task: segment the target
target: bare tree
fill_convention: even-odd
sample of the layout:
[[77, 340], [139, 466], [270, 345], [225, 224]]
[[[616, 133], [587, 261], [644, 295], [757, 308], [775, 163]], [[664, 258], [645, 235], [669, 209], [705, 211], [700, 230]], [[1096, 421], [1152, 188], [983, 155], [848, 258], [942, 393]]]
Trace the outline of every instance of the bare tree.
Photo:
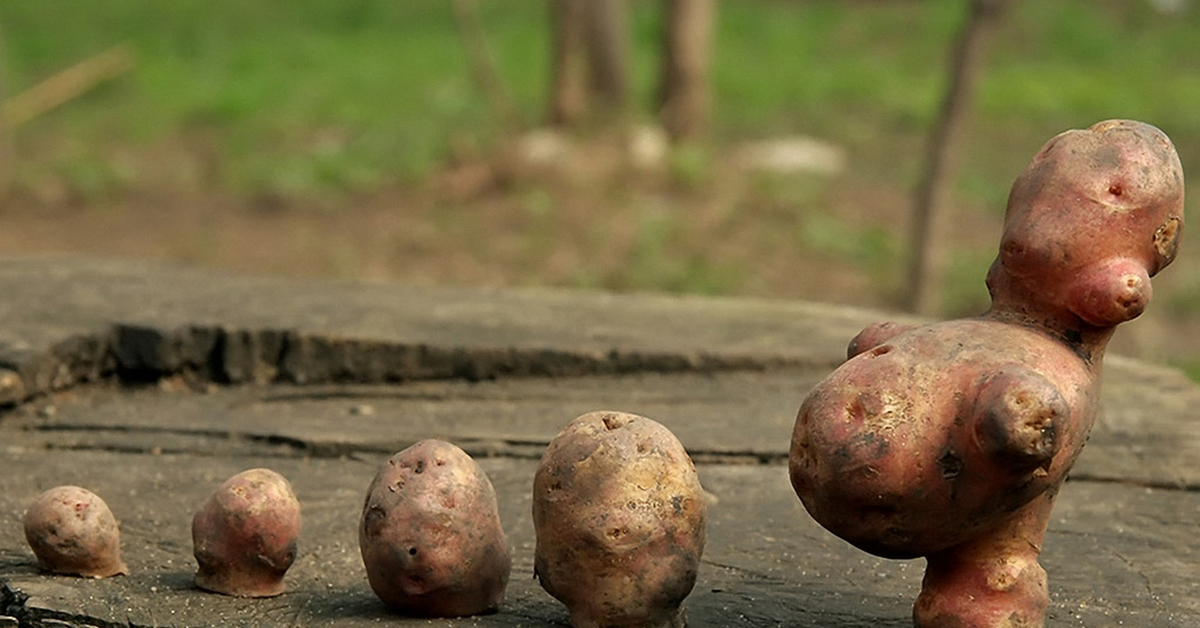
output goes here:
[[571, 124], [577, 121], [594, 101], [601, 114], [620, 118], [627, 106], [629, 89], [627, 24], [628, 20], [626, 0], [552, 0], [553, 42], [549, 118], [552, 124]]
[[568, 125], [576, 121], [585, 109], [587, 97], [587, 86], [582, 67], [584, 52], [585, 0], [550, 0], [553, 37], [552, 44], [552, 73], [548, 117], [551, 124]]
[[480, 19], [478, 6], [474, 0], [453, 0], [453, 5], [456, 25], [466, 50], [468, 63], [476, 82], [488, 97], [494, 116], [504, 124], [511, 126], [515, 122], [516, 114], [510, 97], [497, 69], [495, 60], [487, 43]]
[[947, 208], [955, 180], [955, 167], [959, 159], [963, 134], [974, 95], [975, 84], [984, 58], [1011, 0], [971, 0], [970, 12], [959, 34], [951, 54], [951, 75], [938, 118], [927, 148], [925, 172], [917, 190], [911, 239], [912, 251], [909, 274], [907, 307], [912, 311], [926, 315], [936, 315], [939, 311], [946, 260], [947, 222]]
[[591, 86], [603, 112], [621, 114], [627, 106], [629, 89], [628, 52], [628, 9], [626, 0], [587, 0], [586, 38], [591, 79]]
[[0, 210], [6, 205], [10, 188], [14, 163], [10, 124], [8, 118], [5, 114], [5, 106], [7, 93], [6, 89], [4, 59], [3, 51], [5, 50], [3, 32], [0, 30]]
[[712, 34], [716, 11], [716, 0], [667, 0], [667, 16], [664, 43], [662, 74], [659, 97], [661, 121], [669, 136], [676, 141], [693, 139], [704, 132], [709, 114], [709, 72], [712, 42]]

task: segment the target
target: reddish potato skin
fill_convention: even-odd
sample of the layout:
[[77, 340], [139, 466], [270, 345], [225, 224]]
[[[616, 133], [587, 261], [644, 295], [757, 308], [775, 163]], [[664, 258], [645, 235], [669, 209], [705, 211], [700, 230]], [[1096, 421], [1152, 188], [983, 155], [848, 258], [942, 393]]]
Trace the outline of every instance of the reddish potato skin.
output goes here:
[[681, 604], [694, 586], [706, 536], [706, 506], [693, 463], [678, 440], [665, 427], [650, 419], [622, 412], [593, 412], [576, 418], [551, 442], [535, 474], [533, 512], [536, 537], [535, 572], [546, 591], [566, 605], [574, 628], [629, 627], [678, 627], [686, 624]]
[[381, 466], [368, 491], [359, 527], [360, 550], [371, 587], [384, 604], [411, 616], [437, 617], [458, 617], [494, 612], [500, 607], [511, 569], [511, 553], [499, 517], [496, 494], [488, 477], [470, 456], [451, 443], [433, 439], [420, 442], [394, 455]]
[[801, 405], [792, 439], [789, 468], [793, 487], [810, 514], [826, 528], [862, 549], [886, 557], [927, 557], [928, 569], [913, 613], [917, 628], [1035, 628], [1043, 625], [1048, 599], [1045, 573], [1037, 561], [1057, 491], [1086, 441], [1096, 415], [1103, 353], [1116, 325], [1139, 315], [1151, 299], [1150, 278], [1174, 259], [1183, 227], [1183, 176], [1177, 155], [1166, 136], [1150, 125], [1120, 120], [1100, 123], [1084, 131], [1068, 131], [1048, 141], [1017, 180], [1010, 195], [999, 254], [987, 277], [993, 307], [980, 317], [916, 327], [880, 323], [866, 329], [849, 344], [848, 360], [815, 388]]
[[32, 502], [24, 514], [23, 523], [26, 539], [34, 552], [40, 567], [54, 573], [95, 578], [101, 578], [128, 573], [127, 565], [121, 558], [118, 524], [105, 502], [91, 491], [75, 486], [60, 486], [44, 492]]
[[[813, 518], [860, 548], [888, 558], [910, 558], [929, 555], [969, 540], [1057, 484], [1082, 447], [1094, 410], [1095, 386], [1085, 365], [1069, 348], [1038, 332], [987, 320], [963, 320], [916, 328], [846, 363], [815, 389], [801, 406], [790, 455], [792, 484]], [[1025, 408], [1011, 408], [1002, 398], [1009, 392], [1028, 395]], [[1051, 420], [1022, 431], [1039, 417]], [[954, 347], [953, 359], [946, 359], [946, 346]], [[1042, 364], [1037, 373], [1025, 365]]]
[[269, 469], [258, 468], [245, 471], [230, 478], [217, 489], [194, 516], [192, 526], [194, 554], [199, 567], [195, 579], [197, 587], [211, 592], [240, 597], [273, 597], [285, 591], [284, 575], [295, 560], [301, 527], [300, 506], [289, 482], [281, 475]]

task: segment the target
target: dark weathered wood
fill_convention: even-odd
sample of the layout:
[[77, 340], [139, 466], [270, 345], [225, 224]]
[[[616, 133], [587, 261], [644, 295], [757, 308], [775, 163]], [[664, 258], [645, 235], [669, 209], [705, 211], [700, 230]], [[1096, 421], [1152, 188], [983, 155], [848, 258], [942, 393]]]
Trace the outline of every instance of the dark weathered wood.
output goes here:
[[[0, 367], [20, 372], [27, 396], [70, 385], [105, 371], [112, 356], [139, 356], [140, 368], [178, 367], [185, 362], [218, 357], [223, 372], [258, 373], [261, 366], [292, 369], [297, 381], [312, 382], [345, 368], [349, 381], [373, 381], [365, 375], [381, 367], [399, 369], [396, 377], [503, 376], [514, 362], [546, 374], [768, 367], [782, 364], [831, 366], [843, 360], [846, 340], [883, 315], [855, 308], [798, 302], [601, 293], [541, 289], [509, 290], [373, 286], [343, 282], [266, 279], [100, 260], [36, 260], [8, 258], [0, 264]], [[266, 364], [243, 348], [277, 346], [282, 333], [299, 341], [283, 363]]]
[[461, 381], [414, 382], [398, 386], [237, 387], [217, 389], [207, 395], [178, 392], [103, 390], [71, 392], [18, 410], [8, 420], [26, 425], [46, 445], [119, 447], [123, 443], [202, 453], [215, 442], [242, 447], [286, 445], [297, 454], [330, 456], [394, 451], [431, 434], [457, 441], [471, 452], [540, 457], [540, 450], [569, 420], [594, 410], [624, 410], [650, 416], [670, 427], [695, 456], [728, 457], [735, 461], [780, 460], [786, 454], [792, 423], [800, 401], [823, 372], [793, 370], [776, 372], [737, 372], [718, 374], [647, 374], [566, 378], [530, 378], [473, 383]]
[[[796, 411], [810, 388], [827, 372], [822, 368], [704, 373], [644, 373], [619, 376], [505, 379], [473, 383], [462, 380], [413, 382], [398, 386], [216, 387], [208, 394], [193, 394], [182, 380], [170, 385], [176, 391], [101, 389], [76, 391], [24, 407], [6, 419], [32, 428], [28, 436], [47, 446], [117, 448], [205, 453], [214, 441], [235, 451], [328, 456], [392, 452], [428, 435], [452, 439], [474, 454], [535, 457], [561, 427], [578, 415], [595, 410], [621, 410], [647, 415], [670, 427], [697, 459], [737, 463], [785, 460]], [[1192, 409], [1200, 406], [1200, 390], [1177, 371], [1114, 359], [1102, 393], [1102, 414], [1073, 473], [1074, 478], [1200, 490], [1200, 423], [1190, 419]]]
[[[8, 593], [7, 613], [27, 618], [56, 617], [76, 625], [106, 623], [134, 626], [285, 625], [364, 627], [380, 620], [399, 621], [373, 598], [362, 571], [355, 536], [362, 495], [383, 455], [367, 460], [137, 454], [87, 451], [10, 451], [5, 454], [5, 472], [0, 481], [0, 577]], [[694, 625], [721, 626], [907, 627], [909, 604], [918, 587], [923, 565], [914, 561], [887, 561], [862, 554], [823, 531], [807, 517], [792, 493], [782, 465], [700, 465], [701, 480], [714, 497], [710, 509], [709, 542], [698, 584], [687, 604]], [[1195, 566], [1200, 559], [1200, 546], [1190, 514], [1200, 507], [1198, 494], [1119, 485], [1069, 483], [1063, 493], [1044, 555], [1044, 563], [1053, 575], [1050, 626], [1130, 625], [1184, 627], [1200, 619], [1200, 606], [1194, 596]], [[305, 518], [299, 559], [288, 576], [289, 592], [273, 600], [238, 600], [194, 590], [189, 526], [192, 513], [225, 477], [254, 466], [270, 466], [290, 478], [301, 501]], [[97, 581], [40, 574], [19, 537], [22, 506], [45, 487], [68, 482], [82, 483], [104, 496], [122, 523], [124, 552], [131, 575]], [[481, 461], [500, 494], [502, 518], [514, 549], [514, 572], [502, 612], [468, 621], [407, 622], [412, 624], [502, 626], [565, 625], [565, 611], [532, 580], [533, 539], [529, 508], [534, 461], [496, 458]]]
[[[711, 501], [709, 540], [698, 584], [687, 604], [693, 626], [840, 628], [906, 628], [924, 565], [878, 559], [855, 550], [814, 524], [793, 494], [784, 463], [796, 408], [814, 382], [837, 363], [847, 337], [882, 314], [805, 304], [529, 291], [424, 290], [221, 277], [188, 271], [133, 270], [119, 263], [0, 263], [0, 364], [41, 392], [0, 413], [0, 625], [63, 626], [367, 626], [381, 622], [427, 626], [566, 626], [566, 612], [532, 580], [531, 483], [537, 457], [561, 426], [586, 410], [617, 409], [645, 414], [666, 423], [692, 451]], [[1052, 590], [1048, 627], [1128, 625], [1180, 628], [1198, 625], [1200, 470], [1200, 389], [1176, 371], [1108, 356], [1100, 419], [1053, 516], [1043, 555]], [[508, 598], [499, 614], [468, 620], [408, 620], [389, 613], [370, 593], [357, 551], [356, 526], [366, 486], [387, 454], [426, 436], [449, 438], [475, 454], [497, 487], [503, 520], [515, 553]], [[271, 600], [237, 600], [194, 590], [190, 516], [222, 479], [256, 465], [272, 467], [292, 480], [305, 512], [300, 558], [288, 577], [290, 592]], [[25, 505], [45, 488], [78, 483], [102, 495], [121, 522], [129, 576], [96, 581], [41, 574], [22, 538], [20, 521]], [[300, 368], [269, 356], [301, 339], [323, 347], [306, 354], [308, 373], [339, 372], [371, 380], [379, 363], [401, 356], [427, 380], [385, 384], [218, 386], [197, 368], [217, 356], [224, 372]], [[519, 356], [530, 372], [490, 371], [506, 357]], [[553, 371], [553, 364], [590, 364], [596, 371]]]

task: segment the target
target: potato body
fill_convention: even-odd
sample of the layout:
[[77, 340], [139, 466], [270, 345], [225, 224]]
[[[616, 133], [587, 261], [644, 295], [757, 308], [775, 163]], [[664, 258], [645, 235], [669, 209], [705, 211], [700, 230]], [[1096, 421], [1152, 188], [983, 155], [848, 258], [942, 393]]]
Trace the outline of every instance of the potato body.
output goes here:
[[[916, 328], [847, 361], [813, 389], [799, 411], [791, 442], [789, 472], [793, 487], [812, 516], [827, 529], [865, 551], [894, 559], [926, 556], [974, 538], [1060, 483], [1082, 449], [1095, 415], [1093, 375], [1070, 349], [1040, 333], [986, 320], [958, 320]], [[1006, 410], [1006, 400], [1015, 394], [1033, 414], [1054, 418], [1028, 431], [1002, 429], [1009, 423], [1023, 427], [1032, 422]]]
[[60, 574], [99, 578], [128, 573], [127, 565], [121, 559], [118, 524], [110, 510], [101, 498], [87, 490], [76, 486], [60, 486], [42, 493], [26, 510], [23, 520], [25, 536], [43, 569]]
[[195, 579], [197, 586], [208, 591], [239, 597], [269, 597], [281, 594], [285, 590], [284, 575], [295, 560], [301, 527], [300, 506], [288, 481], [275, 471], [260, 468], [248, 470], [232, 477], [216, 490], [194, 517], [192, 528], [195, 557], [199, 566]]
[[371, 587], [383, 602], [404, 614], [432, 617], [466, 616], [497, 611], [502, 601], [511, 566], [511, 554], [499, 517], [496, 494], [490, 480], [470, 456], [451, 443], [431, 439], [420, 442], [392, 456], [380, 469], [368, 491], [359, 526], [360, 549]]
[[913, 327], [877, 323], [850, 342], [849, 360], [816, 386], [801, 405], [791, 442], [790, 475], [796, 492], [816, 522], [862, 549], [890, 558], [926, 557], [927, 567], [913, 616], [917, 628], [1038, 628], [1043, 626], [1048, 602], [1047, 576], [1038, 559], [1057, 493], [1085, 443], [1098, 411], [1102, 357], [1117, 324], [1140, 316], [1152, 297], [1151, 278], [1175, 259], [1183, 226], [1183, 171], [1172, 143], [1159, 129], [1133, 120], [1108, 120], [1083, 130], [1066, 131], [1047, 142], [1017, 179], [1010, 194], [999, 251], [986, 279], [993, 306], [980, 317]]
[[683, 447], [670, 431], [651, 419], [619, 412], [593, 412], [573, 420], [550, 444], [534, 477], [533, 515], [537, 539], [535, 569], [544, 589], [567, 606], [575, 628], [623, 626], [685, 626], [681, 605], [695, 583], [706, 535], [706, 506], [694, 466]]

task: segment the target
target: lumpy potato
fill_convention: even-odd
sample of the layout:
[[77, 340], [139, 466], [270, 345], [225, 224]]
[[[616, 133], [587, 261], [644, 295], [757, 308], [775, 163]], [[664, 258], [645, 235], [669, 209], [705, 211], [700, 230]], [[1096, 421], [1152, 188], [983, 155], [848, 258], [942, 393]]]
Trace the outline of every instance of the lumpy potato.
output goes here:
[[295, 560], [301, 527], [301, 516], [299, 503], [289, 482], [281, 475], [269, 469], [258, 468], [245, 471], [230, 478], [217, 489], [193, 518], [193, 534], [194, 554], [199, 567], [195, 579], [197, 586], [208, 591], [239, 597], [269, 597], [281, 594], [285, 589], [284, 576]]
[[574, 628], [613, 626], [685, 626], [682, 603], [694, 586], [706, 536], [706, 505], [695, 467], [681, 444], [667, 428], [648, 418], [621, 412], [592, 412], [574, 419], [550, 444], [534, 477], [533, 514], [537, 538], [535, 572], [545, 590], [566, 605]]
[[419, 442], [393, 456], [381, 466], [368, 491], [359, 526], [359, 544], [370, 585], [382, 602], [403, 613], [416, 616], [437, 617], [467, 616], [497, 611], [502, 601], [511, 568], [511, 553], [500, 521], [496, 494], [488, 477], [471, 457], [452, 443], [431, 439]]
[[60, 486], [44, 492], [27, 508], [23, 518], [25, 536], [42, 568], [53, 573], [101, 578], [127, 573], [129, 569], [121, 557], [118, 523], [105, 502], [92, 492], [77, 486]]

